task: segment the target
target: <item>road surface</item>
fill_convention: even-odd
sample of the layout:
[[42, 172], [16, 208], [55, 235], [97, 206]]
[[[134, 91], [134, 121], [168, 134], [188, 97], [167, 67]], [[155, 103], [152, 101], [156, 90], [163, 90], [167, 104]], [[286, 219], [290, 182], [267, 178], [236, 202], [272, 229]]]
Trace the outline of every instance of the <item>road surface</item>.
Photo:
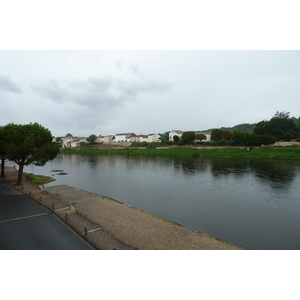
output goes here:
[[12, 187], [0, 181], [0, 249], [3, 250], [89, 250], [94, 249], [82, 239], [56, 217], [47, 209], [29, 197], [18, 191]]

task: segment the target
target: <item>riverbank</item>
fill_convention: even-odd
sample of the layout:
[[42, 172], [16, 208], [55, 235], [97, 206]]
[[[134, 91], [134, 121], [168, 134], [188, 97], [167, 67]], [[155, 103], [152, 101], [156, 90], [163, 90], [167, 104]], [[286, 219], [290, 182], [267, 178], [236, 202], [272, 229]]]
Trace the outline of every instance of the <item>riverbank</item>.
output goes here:
[[[192, 231], [180, 225], [158, 217], [124, 204], [113, 199], [65, 185], [42, 188], [23, 177], [23, 186], [17, 188], [51, 210], [58, 217], [80, 235], [93, 245], [96, 249], [109, 250], [114, 248], [122, 250], [138, 249], [145, 250], [153, 250], [157, 249], [166, 250], [241, 250], [241, 248], [219, 240], [201, 233]], [[15, 186], [18, 171], [13, 168], [6, 167], [6, 181], [10, 180], [10, 185]], [[83, 234], [86, 226], [87, 235]]]
[[84, 148], [72, 149], [67, 149], [61, 150], [61, 153], [70, 154], [82, 154], [115, 155], [144, 156], [180, 156], [200, 158], [203, 157], [231, 157], [242, 158], [287, 159], [300, 160], [300, 147], [296, 146], [289, 147], [259, 147], [255, 148], [241, 147], [162, 147], [154, 149], [143, 148], [145, 149], [127, 147], [115, 149]]

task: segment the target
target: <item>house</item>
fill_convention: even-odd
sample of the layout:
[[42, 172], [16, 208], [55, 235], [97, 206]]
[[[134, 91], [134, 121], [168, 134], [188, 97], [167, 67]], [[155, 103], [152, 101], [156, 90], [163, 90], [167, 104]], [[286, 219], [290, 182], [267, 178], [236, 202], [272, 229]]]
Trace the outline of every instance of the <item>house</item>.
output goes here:
[[148, 137], [148, 143], [155, 142], [161, 142], [159, 134], [153, 133], [155, 134], [149, 134]]
[[104, 143], [109, 143], [113, 142], [114, 135], [106, 135], [108, 136], [104, 136]]
[[88, 143], [85, 137], [81, 137], [80, 139], [79, 137], [79, 142], [82, 143]]
[[130, 137], [133, 135], [130, 133], [120, 133], [116, 135], [114, 141], [115, 142], [130, 142]]
[[175, 135], [179, 137], [180, 138], [181, 138], [183, 133], [184, 133], [184, 131], [178, 130], [173, 130], [169, 132], [169, 139], [170, 141], [174, 141], [173, 139]]
[[80, 140], [78, 139], [74, 139], [74, 140], [70, 142], [67, 144], [68, 148], [77, 148], [81, 146]]
[[104, 143], [105, 141], [105, 137], [103, 136], [98, 136], [96, 140], [97, 143]]
[[63, 137], [61, 138], [62, 142], [62, 148], [69, 148], [71, 144], [70, 144], [74, 139], [74, 137], [69, 135], [65, 137]]
[[148, 136], [146, 135], [139, 135], [139, 141], [142, 142], [148, 142]]

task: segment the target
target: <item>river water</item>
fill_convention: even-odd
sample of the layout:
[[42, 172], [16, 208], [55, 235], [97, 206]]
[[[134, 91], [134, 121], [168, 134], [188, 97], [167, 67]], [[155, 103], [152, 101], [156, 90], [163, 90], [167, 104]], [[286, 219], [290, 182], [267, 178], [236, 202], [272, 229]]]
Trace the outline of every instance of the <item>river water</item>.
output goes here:
[[[56, 159], [42, 167], [30, 166], [25, 167], [25, 172], [30, 172], [41, 175], [53, 176], [56, 181], [48, 184], [50, 186], [64, 184], [72, 186], [112, 198], [153, 214], [180, 224], [190, 229], [198, 231], [247, 249], [300, 249], [300, 163], [292, 161], [253, 159], [209, 158], [176, 158], [154, 157], [138, 157], [91, 155], [59, 154]], [[68, 175], [59, 175], [58, 170], [62, 170]]]

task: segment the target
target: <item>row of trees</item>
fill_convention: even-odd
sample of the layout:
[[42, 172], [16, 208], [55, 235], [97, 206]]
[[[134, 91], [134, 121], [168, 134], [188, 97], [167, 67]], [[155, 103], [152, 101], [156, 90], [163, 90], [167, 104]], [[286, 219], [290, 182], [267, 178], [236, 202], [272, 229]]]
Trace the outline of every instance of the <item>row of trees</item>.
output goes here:
[[[250, 126], [246, 126], [244, 131], [238, 128], [231, 132], [227, 130], [218, 129], [213, 129], [211, 132], [211, 140], [214, 144], [219, 143], [240, 146], [252, 146], [269, 145], [274, 143], [277, 141], [288, 141], [300, 138], [300, 118], [297, 119], [293, 117], [291, 118], [289, 112], [277, 112], [269, 121], [265, 120], [258, 123], [253, 126], [250, 123], [252, 130], [249, 130]], [[206, 140], [206, 136], [200, 133], [196, 133], [193, 131], [185, 131], [180, 139], [177, 135], [173, 137], [175, 144], [182, 145], [195, 142], [195, 140], [201, 141]], [[161, 142], [167, 143], [169, 139], [168, 132], [161, 134]]]
[[14, 161], [19, 167], [17, 185], [22, 185], [22, 179], [24, 166], [31, 164], [42, 166], [46, 164], [46, 162], [55, 158], [59, 152], [59, 144], [52, 142], [53, 138], [50, 131], [37, 123], [32, 123], [23, 125], [11, 123], [4, 126], [0, 127], [0, 146], [1, 168], [1, 177], [5, 177], [4, 170], [4, 165], [6, 160]]
[[252, 133], [245, 131], [238, 130], [234, 130], [232, 133], [216, 129], [211, 132], [211, 141], [217, 142], [226, 141], [233, 145], [253, 146], [268, 145], [275, 143], [277, 141], [289, 141], [300, 137], [300, 124], [294, 121], [299, 119], [291, 118], [289, 112], [277, 112], [269, 121], [265, 120], [258, 123], [255, 126]]

